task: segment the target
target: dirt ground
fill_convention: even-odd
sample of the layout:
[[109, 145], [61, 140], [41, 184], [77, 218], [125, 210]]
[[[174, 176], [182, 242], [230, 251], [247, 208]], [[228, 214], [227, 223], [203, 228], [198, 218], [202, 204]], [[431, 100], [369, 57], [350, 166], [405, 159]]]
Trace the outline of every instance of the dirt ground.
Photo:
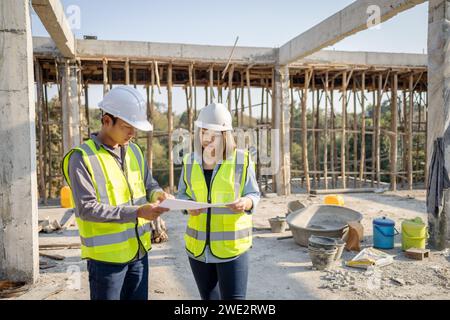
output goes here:
[[[272, 234], [269, 229], [268, 218], [285, 215], [288, 202], [294, 200], [306, 201], [310, 203], [322, 203], [323, 196], [309, 197], [303, 193], [286, 197], [271, 195], [262, 199], [254, 216], [254, 245], [250, 252], [250, 267], [247, 299], [343, 299], [347, 300], [362, 299], [450, 299], [450, 267], [449, 249], [441, 252], [432, 251], [430, 259], [423, 261], [416, 261], [405, 258], [400, 248], [401, 238], [397, 235], [395, 249], [387, 251], [395, 256], [394, 264], [368, 271], [343, 267], [343, 262], [352, 258], [357, 253], [345, 252], [332, 271], [326, 272], [312, 270], [307, 249], [297, 245], [293, 239], [277, 240], [278, 237], [291, 235], [288, 230], [283, 234]], [[164, 216], [170, 238], [168, 242], [154, 245], [149, 255], [150, 267], [149, 293], [150, 299], [156, 300], [179, 299], [199, 299], [199, 295], [189, 266], [183, 243], [183, 235], [187, 218], [179, 212], [170, 212]], [[47, 269], [41, 270], [40, 278], [30, 291], [14, 299], [88, 299], [89, 295], [86, 262], [80, 259], [78, 249], [44, 251], [48, 253], [62, 255], [66, 258], [60, 262], [41, 257], [41, 261], [56, 265]], [[369, 247], [372, 243], [372, 220], [377, 217], [386, 216], [396, 221], [398, 229], [403, 219], [418, 217], [426, 219], [425, 208], [425, 190], [389, 192], [382, 194], [367, 193], [344, 195], [345, 205], [362, 213], [365, 237], [361, 247]], [[79, 242], [77, 229], [73, 227], [62, 233], [40, 234], [40, 244]], [[47, 217], [60, 219], [64, 213], [64, 208], [40, 208], [40, 220]]]

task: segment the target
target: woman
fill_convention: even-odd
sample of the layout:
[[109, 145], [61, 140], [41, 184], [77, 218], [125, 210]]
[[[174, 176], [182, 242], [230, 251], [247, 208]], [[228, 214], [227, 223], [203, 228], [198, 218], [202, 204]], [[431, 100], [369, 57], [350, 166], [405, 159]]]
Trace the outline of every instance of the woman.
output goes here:
[[177, 198], [207, 203], [228, 204], [221, 207], [188, 211], [189, 217], [184, 238], [191, 268], [201, 296], [203, 300], [231, 299], [242, 300], [246, 298], [246, 294], [248, 274], [248, 250], [252, 244], [252, 215], [259, 200], [260, 195], [256, 179], [255, 166], [250, 157], [248, 151], [237, 150], [232, 133], [232, 119], [231, 115], [225, 106], [214, 102], [202, 109], [195, 124], [194, 143], [194, 152], [185, 156], [183, 162], [183, 167], [179, 183]]

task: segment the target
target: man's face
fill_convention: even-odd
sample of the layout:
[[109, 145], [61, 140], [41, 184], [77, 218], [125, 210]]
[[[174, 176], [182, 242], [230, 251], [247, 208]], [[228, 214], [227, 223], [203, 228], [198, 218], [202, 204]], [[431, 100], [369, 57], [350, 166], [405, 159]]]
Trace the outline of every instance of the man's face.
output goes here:
[[104, 116], [104, 127], [109, 137], [116, 143], [120, 145], [126, 145], [134, 137], [136, 133], [136, 129], [121, 119], [117, 118], [115, 125], [112, 120], [109, 116]]

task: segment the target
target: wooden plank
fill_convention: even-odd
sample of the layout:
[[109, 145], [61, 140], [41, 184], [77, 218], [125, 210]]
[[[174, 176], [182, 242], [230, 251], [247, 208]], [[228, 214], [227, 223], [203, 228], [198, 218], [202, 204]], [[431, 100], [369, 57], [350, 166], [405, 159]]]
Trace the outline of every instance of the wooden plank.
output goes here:
[[311, 194], [320, 195], [335, 194], [339, 194], [358, 193], [371, 193], [375, 192], [378, 188], [351, 188], [353, 189], [347, 188], [338, 188], [340, 189], [320, 190], [311, 190]]

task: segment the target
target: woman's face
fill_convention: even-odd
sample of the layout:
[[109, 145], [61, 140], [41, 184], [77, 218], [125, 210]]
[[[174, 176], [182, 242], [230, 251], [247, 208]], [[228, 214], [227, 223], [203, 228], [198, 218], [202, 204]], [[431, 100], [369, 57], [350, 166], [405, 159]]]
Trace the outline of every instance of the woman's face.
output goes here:
[[219, 145], [222, 141], [223, 140], [222, 133], [220, 132], [206, 129], [202, 129], [202, 140], [201, 138], [202, 147], [205, 148], [209, 147], [210, 148], [214, 148]]

